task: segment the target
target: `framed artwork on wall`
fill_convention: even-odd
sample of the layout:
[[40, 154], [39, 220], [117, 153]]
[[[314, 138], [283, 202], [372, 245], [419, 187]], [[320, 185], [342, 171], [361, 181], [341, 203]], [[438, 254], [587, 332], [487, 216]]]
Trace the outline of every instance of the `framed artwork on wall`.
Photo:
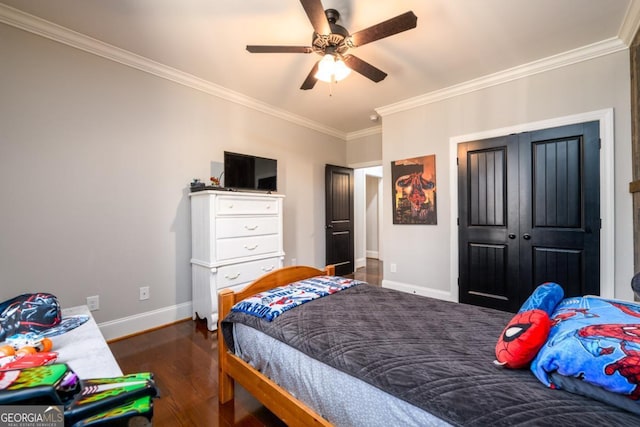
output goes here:
[[435, 155], [424, 156], [391, 162], [393, 214], [393, 224], [414, 224], [437, 225], [436, 182], [436, 170]]

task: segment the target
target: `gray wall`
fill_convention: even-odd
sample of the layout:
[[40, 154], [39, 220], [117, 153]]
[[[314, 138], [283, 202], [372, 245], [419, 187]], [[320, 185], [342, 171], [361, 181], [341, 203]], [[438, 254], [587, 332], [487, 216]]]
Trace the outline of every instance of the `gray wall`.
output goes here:
[[[100, 294], [101, 309], [93, 314], [100, 323], [191, 301], [189, 183], [193, 177], [208, 181], [212, 162], [221, 162], [224, 150], [278, 159], [278, 191], [286, 195], [284, 207], [286, 265], [295, 257], [300, 264], [324, 265], [324, 164], [346, 164], [346, 145], [344, 141], [55, 42], [0, 24], [0, 201], [0, 301], [21, 293], [39, 290], [54, 292], [65, 307], [84, 304], [86, 296]], [[138, 302], [138, 287], [151, 287], [151, 300]]]
[[365, 132], [365, 135], [351, 138], [347, 141], [347, 161], [350, 167], [365, 167], [379, 165], [381, 164], [382, 154], [382, 132], [380, 126], [371, 128], [371, 132]]
[[[386, 285], [420, 293], [439, 295], [445, 297], [456, 292], [450, 284], [456, 281], [450, 274], [452, 264], [458, 261], [451, 256], [452, 213], [450, 208], [451, 180], [451, 168], [455, 168], [455, 158], [450, 157], [450, 138], [566, 116], [613, 108], [615, 141], [614, 163], [615, 183], [615, 297], [632, 300], [630, 281], [633, 272], [632, 210], [628, 184], [631, 180], [631, 145], [629, 55], [628, 51], [620, 51], [593, 59], [418, 107], [384, 116], [382, 152], [384, 175], [390, 177], [390, 162], [430, 154], [436, 154], [438, 201], [438, 224], [434, 226], [393, 225], [389, 216], [384, 219], [382, 240], [385, 245], [384, 277]], [[385, 183], [382, 190], [386, 208], [390, 205], [391, 187]], [[388, 266], [392, 263], [397, 263], [397, 273], [391, 273]]]

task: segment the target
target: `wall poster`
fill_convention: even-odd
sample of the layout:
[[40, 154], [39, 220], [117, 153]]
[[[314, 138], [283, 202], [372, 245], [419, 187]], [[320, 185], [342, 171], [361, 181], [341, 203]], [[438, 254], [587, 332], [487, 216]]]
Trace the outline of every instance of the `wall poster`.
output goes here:
[[393, 224], [416, 224], [433, 225], [437, 224], [436, 188], [436, 173], [435, 154], [421, 157], [413, 158], [391, 162], [393, 211]]

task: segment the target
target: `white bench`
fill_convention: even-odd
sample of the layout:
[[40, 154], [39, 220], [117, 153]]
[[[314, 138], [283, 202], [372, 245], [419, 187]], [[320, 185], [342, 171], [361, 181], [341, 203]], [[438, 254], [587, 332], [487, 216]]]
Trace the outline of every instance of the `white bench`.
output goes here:
[[63, 334], [51, 337], [53, 344], [53, 350], [59, 354], [56, 363], [66, 363], [81, 379], [98, 378], [104, 378], [122, 376], [123, 374], [103, 336], [87, 306], [78, 306], [61, 310], [63, 317], [78, 315], [89, 315], [89, 320], [80, 326]]

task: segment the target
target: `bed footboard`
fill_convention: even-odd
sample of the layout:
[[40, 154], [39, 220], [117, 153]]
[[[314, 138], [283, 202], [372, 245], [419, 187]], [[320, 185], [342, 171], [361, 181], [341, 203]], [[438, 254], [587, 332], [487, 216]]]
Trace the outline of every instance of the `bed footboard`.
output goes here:
[[331, 426], [331, 424], [281, 387], [247, 363], [229, 351], [222, 335], [221, 321], [225, 318], [235, 303], [256, 293], [297, 281], [321, 275], [335, 275], [335, 266], [328, 266], [323, 270], [302, 266], [292, 266], [277, 270], [263, 276], [238, 293], [225, 289], [218, 293], [219, 322], [217, 335], [218, 339], [218, 363], [219, 371], [218, 380], [219, 402], [222, 404], [233, 401], [235, 380], [258, 400], [289, 426]]

